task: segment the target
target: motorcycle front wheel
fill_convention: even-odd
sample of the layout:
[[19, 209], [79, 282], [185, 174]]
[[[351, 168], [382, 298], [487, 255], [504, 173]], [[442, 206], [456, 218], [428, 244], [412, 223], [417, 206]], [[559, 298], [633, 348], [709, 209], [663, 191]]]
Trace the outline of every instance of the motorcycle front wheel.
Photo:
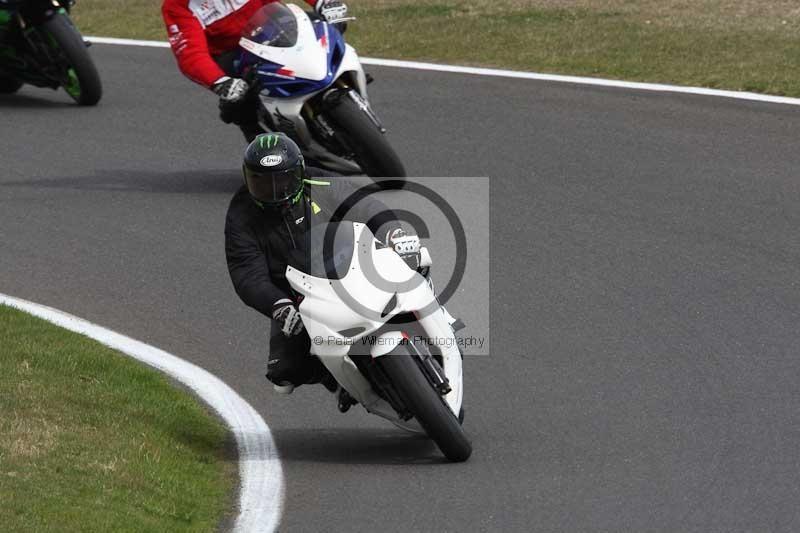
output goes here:
[[374, 178], [392, 178], [393, 182], [401, 181], [406, 175], [405, 168], [384, 134], [345, 92], [340, 91], [332, 101], [333, 105], [326, 112], [338, 127], [337, 133], [344, 136], [347, 146], [353, 152], [354, 158], [365, 174]]
[[380, 364], [402, 400], [429, 436], [437, 445], [447, 459], [453, 462], [462, 462], [467, 460], [472, 452], [472, 446], [459, 421], [440, 394], [433, 387], [424, 374], [406, 345], [400, 345], [390, 353], [379, 358]]
[[65, 90], [79, 105], [86, 106], [96, 105], [102, 97], [102, 87], [99, 75], [91, 58], [81, 35], [74, 26], [69, 18], [64, 13], [56, 13], [53, 17], [43, 23], [41, 27], [46, 36], [50, 37], [48, 41], [62, 62], [60, 81]]

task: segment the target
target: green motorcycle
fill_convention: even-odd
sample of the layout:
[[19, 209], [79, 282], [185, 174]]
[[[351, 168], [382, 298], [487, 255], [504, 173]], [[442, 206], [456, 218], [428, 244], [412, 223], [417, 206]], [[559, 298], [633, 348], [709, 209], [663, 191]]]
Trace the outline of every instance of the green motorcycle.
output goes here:
[[12, 94], [26, 83], [39, 87], [62, 88], [79, 104], [88, 106], [97, 104], [102, 96], [102, 87], [97, 70], [87, 50], [87, 45], [69, 17], [69, 11], [75, 0], [0, 0], [0, 94]]

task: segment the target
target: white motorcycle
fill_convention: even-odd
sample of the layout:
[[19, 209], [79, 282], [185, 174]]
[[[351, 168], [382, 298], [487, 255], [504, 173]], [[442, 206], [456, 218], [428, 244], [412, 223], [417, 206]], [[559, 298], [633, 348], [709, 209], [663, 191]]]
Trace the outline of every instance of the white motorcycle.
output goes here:
[[346, 43], [337, 25], [313, 18], [296, 5], [276, 2], [266, 5], [255, 13], [243, 31], [239, 44], [242, 51], [236, 65], [239, 75], [259, 91], [259, 123], [265, 131], [285, 132], [302, 148], [305, 157], [319, 165], [344, 174], [364, 174], [374, 177], [404, 178], [406, 174], [402, 163], [385, 137], [385, 129], [371, 107], [367, 92], [368, 79], [354, 49]]
[[[400, 256], [380, 243], [363, 223], [340, 222], [336, 224], [314, 226], [310, 231], [310, 254], [303, 271], [291, 266], [287, 267], [286, 277], [300, 302], [298, 309], [306, 330], [312, 340], [311, 353], [320, 359], [352, 401], [360, 404], [369, 412], [382, 417], [407, 430], [424, 432], [434, 440], [447, 459], [455, 462], [467, 460], [472, 452], [471, 442], [462, 429], [463, 413], [462, 357], [453, 332], [461, 325], [438, 302], [431, 286], [423, 276], [410, 268]], [[432, 259], [424, 246], [421, 251], [421, 267], [429, 267]]]

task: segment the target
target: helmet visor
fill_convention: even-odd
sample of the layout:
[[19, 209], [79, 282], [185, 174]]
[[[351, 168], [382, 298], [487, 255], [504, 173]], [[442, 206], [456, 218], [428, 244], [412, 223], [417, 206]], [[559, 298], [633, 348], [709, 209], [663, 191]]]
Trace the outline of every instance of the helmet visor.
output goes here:
[[251, 196], [258, 201], [268, 205], [274, 205], [282, 203], [288, 200], [296, 195], [302, 187], [302, 167], [298, 167], [300, 166], [283, 171], [269, 172], [257, 172], [245, 167], [245, 178], [246, 184]]

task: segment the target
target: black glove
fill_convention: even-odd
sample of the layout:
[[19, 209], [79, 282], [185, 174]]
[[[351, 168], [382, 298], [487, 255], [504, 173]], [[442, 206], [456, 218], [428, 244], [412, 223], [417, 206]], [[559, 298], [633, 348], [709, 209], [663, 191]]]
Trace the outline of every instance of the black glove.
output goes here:
[[247, 110], [245, 103], [250, 87], [244, 80], [237, 78], [231, 78], [226, 76], [218, 80], [210, 89], [220, 97], [219, 103], [220, 115], [221, 120], [226, 123], [234, 123], [238, 124], [244, 122], [247, 118], [245, 114]]
[[388, 232], [386, 239], [386, 246], [392, 249], [414, 270], [419, 270], [421, 258], [420, 253], [420, 240], [418, 236], [407, 234], [401, 227]]
[[239, 78], [233, 78], [225, 76], [216, 81], [210, 89], [217, 94], [223, 102], [236, 102], [242, 100], [246, 95], [249, 89], [249, 85], [243, 80]]
[[287, 298], [274, 302], [272, 313], [272, 318], [280, 324], [281, 330], [285, 336], [290, 337], [300, 334], [304, 330], [304, 326], [297, 308], [293, 302]]

